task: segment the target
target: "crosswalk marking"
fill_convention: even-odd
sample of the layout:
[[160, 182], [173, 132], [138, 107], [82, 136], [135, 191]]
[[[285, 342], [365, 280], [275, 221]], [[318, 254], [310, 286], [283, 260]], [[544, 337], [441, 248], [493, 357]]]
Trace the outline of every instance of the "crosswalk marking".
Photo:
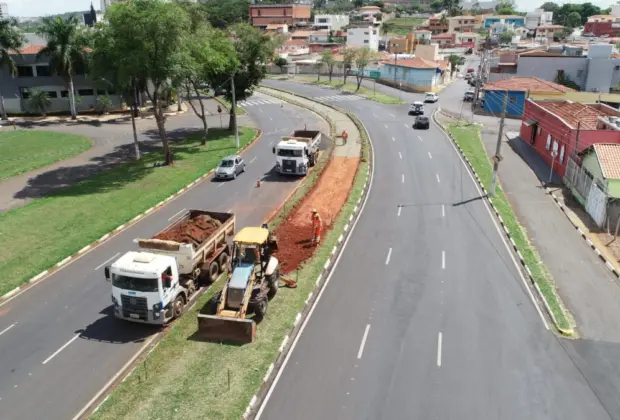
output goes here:
[[355, 95], [335, 95], [331, 96], [326, 96], [314, 97], [314, 99], [321, 101], [350, 101], [355, 100], [364, 99], [363, 97]]
[[258, 105], [279, 104], [281, 103], [281, 101], [274, 99], [263, 99], [257, 100], [259, 99], [255, 99], [251, 100], [246, 100], [240, 101], [236, 104], [241, 107], [248, 107]]

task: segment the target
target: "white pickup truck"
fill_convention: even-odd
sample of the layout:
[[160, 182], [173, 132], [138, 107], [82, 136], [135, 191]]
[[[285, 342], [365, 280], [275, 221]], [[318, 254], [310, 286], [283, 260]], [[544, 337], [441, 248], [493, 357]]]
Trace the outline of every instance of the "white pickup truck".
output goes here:
[[306, 175], [310, 167], [314, 166], [318, 158], [320, 144], [323, 136], [319, 130], [295, 130], [291, 135], [282, 138], [277, 145], [273, 147], [273, 152], [276, 156], [276, 171], [281, 174], [300, 175]]

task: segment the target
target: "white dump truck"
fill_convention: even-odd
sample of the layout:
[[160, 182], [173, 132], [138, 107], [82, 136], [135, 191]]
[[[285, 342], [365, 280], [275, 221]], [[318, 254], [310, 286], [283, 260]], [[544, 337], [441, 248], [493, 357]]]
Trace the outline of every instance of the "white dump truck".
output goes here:
[[128, 252], [109, 266], [105, 267], [105, 278], [112, 283], [112, 299], [115, 317], [130, 321], [153, 324], [164, 324], [171, 320], [181, 316], [192, 295], [203, 286], [212, 283], [228, 267], [230, 254], [228, 238], [235, 234], [235, 216], [231, 213], [224, 213], [201, 210], [189, 210], [187, 213], [150, 239], [136, 239], [139, 250]]
[[281, 174], [300, 175], [306, 175], [310, 167], [314, 166], [318, 159], [319, 149], [322, 138], [321, 132], [316, 130], [296, 130], [288, 136], [282, 138], [280, 142], [273, 148], [273, 152], [276, 156], [276, 171]]

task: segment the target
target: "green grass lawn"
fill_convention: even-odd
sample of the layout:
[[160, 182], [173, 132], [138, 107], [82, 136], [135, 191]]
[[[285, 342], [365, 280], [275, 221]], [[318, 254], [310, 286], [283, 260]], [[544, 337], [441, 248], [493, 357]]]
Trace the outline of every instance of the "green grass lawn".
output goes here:
[[83, 136], [44, 131], [16, 130], [5, 128], [5, 132], [0, 133], [0, 181], [4, 180], [76, 155], [90, 148], [93, 144], [91, 140]]
[[403, 17], [399, 18], [395, 18], [388, 21], [391, 26], [391, 28], [387, 35], [402, 36], [406, 35], [411, 32], [420, 25], [424, 22], [424, 19], [408, 17]]
[[181, 318], [159, 345], [111, 395], [91, 419], [154, 419], [159, 418], [188, 420], [193, 419], [207, 420], [240, 419], [251, 398], [259, 388], [270, 364], [274, 362], [283, 339], [291, 330], [296, 314], [304, 307], [304, 303], [340, 234], [363, 191], [363, 186], [368, 170], [368, 143], [364, 142], [363, 151], [367, 159], [361, 163], [347, 202], [339, 214], [332, 229], [326, 236], [325, 240], [308, 263], [304, 264], [297, 273], [298, 287], [294, 289], [281, 288], [275, 298], [270, 302], [267, 317], [257, 328], [257, 339], [254, 343], [242, 346], [224, 345], [195, 341], [191, 338], [197, 328], [196, 316], [202, 306], [222, 285], [218, 284], [200, 298], [194, 309]]
[[[140, 160], [125, 163], [116, 168], [64, 189], [51, 196], [36, 200], [25, 206], [0, 214], [0, 271], [4, 274], [0, 280], [0, 296], [25, 282], [35, 275], [75, 252], [169, 196], [215, 167], [224, 156], [235, 153], [235, 137], [224, 129], [210, 129], [207, 147], [200, 145], [200, 135], [175, 143], [173, 147], [176, 162], [174, 166], [154, 168], [153, 163], [164, 161], [161, 153], [149, 153]], [[240, 147], [248, 144], [255, 136], [258, 131], [240, 126]]]
[[[527, 234], [518, 221], [502, 189], [498, 185], [495, 196], [491, 200], [500, 214], [518, 248], [531, 271], [533, 278], [547, 301], [560, 328], [570, 330], [571, 326], [565, 307], [556, 291], [555, 285], [548, 270], [544, 265], [534, 246], [530, 243]], [[486, 189], [490, 189], [492, 177], [492, 167], [480, 137], [480, 127], [473, 125], [464, 125], [450, 124], [448, 128], [453, 137], [460, 146], [476, 171]]]

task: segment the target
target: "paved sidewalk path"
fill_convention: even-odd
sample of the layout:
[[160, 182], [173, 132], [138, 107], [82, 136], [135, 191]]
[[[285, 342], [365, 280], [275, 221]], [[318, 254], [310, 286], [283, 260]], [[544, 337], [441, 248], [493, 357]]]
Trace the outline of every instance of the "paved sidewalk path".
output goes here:
[[361, 146], [362, 140], [358, 129], [351, 119], [345, 114], [337, 111], [330, 107], [314, 101], [308, 100], [296, 95], [285, 93], [281, 91], [261, 86], [260, 91], [264, 93], [269, 94], [276, 97], [280, 97], [294, 101], [309, 109], [316, 111], [328, 116], [335, 123], [336, 132], [339, 136], [343, 130], [347, 131], [349, 137], [345, 145], [341, 137], [335, 137], [336, 146], [334, 152], [334, 156], [351, 157], [361, 157]]

